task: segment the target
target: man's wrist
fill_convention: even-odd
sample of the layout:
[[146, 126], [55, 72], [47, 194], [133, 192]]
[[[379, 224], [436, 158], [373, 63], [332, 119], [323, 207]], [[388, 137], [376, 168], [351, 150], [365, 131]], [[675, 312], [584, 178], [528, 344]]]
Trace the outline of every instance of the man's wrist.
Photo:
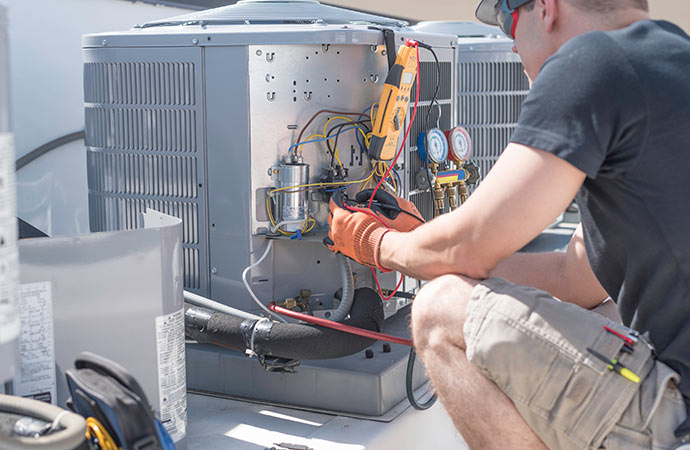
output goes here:
[[396, 241], [401, 234], [402, 233], [392, 230], [388, 230], [390, 231], [384, 234], [379, 247], [378, 260], [378, 264], [382, 267], [392, 270], [396, 270], [398, 267], [395, 261], [395, 257]]

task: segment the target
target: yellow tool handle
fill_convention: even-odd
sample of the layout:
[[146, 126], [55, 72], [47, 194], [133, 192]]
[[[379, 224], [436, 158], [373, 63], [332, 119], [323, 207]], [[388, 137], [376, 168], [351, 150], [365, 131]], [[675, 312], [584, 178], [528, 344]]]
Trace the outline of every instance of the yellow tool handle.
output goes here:
[[622, 376], [631, 381], [635, 383], [639, 383], [640, 381], [640, 377], [636, 374], [630, 370], [624, 367], [620, 368], [619, 372]]
[[409, 102], [412, 85], [417, 75], [417, 63], [416, 48], [408, 44], [401, 46], [394, 64], [386, 78], [382, 94], [379, 101], [379, 108], [373, 125], [371, 141], [369, 147], [369, 154], [372, 158], [385, 161], [393, 159], [396, 153], [398, 138], [404, 125], [405, 115]]

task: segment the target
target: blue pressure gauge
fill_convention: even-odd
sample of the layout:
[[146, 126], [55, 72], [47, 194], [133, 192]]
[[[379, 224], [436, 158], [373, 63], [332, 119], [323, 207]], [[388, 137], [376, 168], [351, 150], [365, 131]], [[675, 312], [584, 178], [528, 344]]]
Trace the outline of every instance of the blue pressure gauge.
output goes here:
[[438, 128], [433, 128], [425, 132], [420, 133], [417, 144], [417, 149], [421, 159], [426, 162], [439, 164], [446, 160], [448, 156], [448, 142], [445, 134]]

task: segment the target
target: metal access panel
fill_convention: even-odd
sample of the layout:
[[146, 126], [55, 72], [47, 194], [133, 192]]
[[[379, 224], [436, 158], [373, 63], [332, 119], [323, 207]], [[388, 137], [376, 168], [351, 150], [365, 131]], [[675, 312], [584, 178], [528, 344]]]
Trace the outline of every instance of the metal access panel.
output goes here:
[[111, 359], [124, 366], [138, 379], [154, 411], [159, 414], [162, 404], [159, 387], [164, 367], [159, 367], [157, 325], [156, 318], [178, 312], [181, 316], [183, 305], [181, 279], [182, 265], [180, 261], [181, 228], [179, 219], [148, 212], [151, 218], [156, 220], [157, 224], [144, 229], [72, 236], [26, 239], [19, 241], [21, 283], [49, 284], [54, 321], [58, 404], [64, 407], [69, 396], [65, 372], [74, 367], [75, 356], [84, 351], [90, 351]]
[[88, 48], [84, 50], [84, 89], [90, 225], [92, 231], [108, 231], [139, 228], [139, 215], [148, 208], [181, 218], [183, 223], [184, 288], [207, 294], [209, 279], [207, 248], [207, 216], [205, 198], [205, 159], [203, 127], [202, 52], [198, 47], [179, 48]]
[[[287, 150], [297, 137], [297, 132], [318, 110], [325, 109], [336, 111], [364, 111], [378, 101], [388, 69], [384, 45], [356, 45], [307, 44], [301, 45], [253, 45], [248, 47], [248, 66], [250, 97], [252, 153], [251, 163], [252, 203], [255, 207], [252, 230], [253, 234], [264, 234], [269, 224], [265, 211], [265, 189], [276, 185], [270, 174], [276, 163], [287, 158]], [[349, 180], [363, 179], [371, 170], [370, 158], [358, 146], [354, 133], [342, 134], [338, 144], [341, 161], [349, 171]], [[310, 182], [317, 182], [322, 173], [320, 169], [330, 166], [330, 156], [321, 142], [302, 146], [304, 162], [310, 165]], [[310, 209], [321, 226], [326, 223], [328, 204], [315, 195], [310, 200]], [[302, 140], [316, 132], [323, 133], [322, 126], [308, 128]], [[334, 117], [338, 114], [327, 114], [315, 123], [322, 125], [325, 117]]]
[[502, 38], [459, 38], [458, 43], [458, 89], [457, 93], [458, 123], [467, 129], [473, 141], [473, 152], [472, 161], [479, 166], [481, 179], [485, 177], [507, 145], [516, 127], [523, 102], [529, 91], [529, 81], [518, 55], [512, 52], [512, 41]]

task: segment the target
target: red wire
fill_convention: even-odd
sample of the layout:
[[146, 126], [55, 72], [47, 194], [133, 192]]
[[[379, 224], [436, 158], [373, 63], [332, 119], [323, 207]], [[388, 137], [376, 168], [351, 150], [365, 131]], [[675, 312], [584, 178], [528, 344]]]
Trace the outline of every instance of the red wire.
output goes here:
[[382, 300], [387, 301], [394, 297], [401, 285], [403, 280], [403, 276], [402, 275], [400, 279], [394, 290], [393, 290], [389, 296], [384, 296], [376, 274], [373, 268], [371, 268], [372, 274], [374, 278], [380, 297], [381, 296]]
[[[374, 196], [380, 187], [382, 183], [389, 175], [396, 163], [403, 150], [411, 129], [411, 127], [415, 119], [417, 110], [420, 90], [419, 73], [419, 48], [417, 43], [410, 40], [406, 45], [411, 41], [416, 50], [417, 65], [416, 88], [415, 102], [414, 109], [402, 142], [398, 151], [392, 163], [384, 175], [379, 181], [371, 195], [368, 205], [369, 208], [371, 208]], [[379, 294], [383, 300], [391, 300], [402, 284], [403, 276], [401, 276], [400, 280], [390, 296], [384, 296], [377, 277], [375, 270], [371, 269]]]
[[387, 178], [403, 150], [416, 115], [419, 97], [420, 86], [419, 79], [419, 48], [417, 42], [411, 41], [416, 50], [417, 65], [416, 88], [415, 106], [410, 120], [402, 143], [392, 163], [384, 175], [379, 181], [375, 188], [369, 201], [368, 207], [371, 208], [373, 201], [374, 195], [380, 187], [383, 181]]
[[413, 345], [411, 340], [372, 331], [328, 320], [289, 310], [276, 305], [272, 302], [268, 304], [268, 308], [272, 311], [289, 317], [340, 331], [365, 337], [403, 345], [412, 347]]

